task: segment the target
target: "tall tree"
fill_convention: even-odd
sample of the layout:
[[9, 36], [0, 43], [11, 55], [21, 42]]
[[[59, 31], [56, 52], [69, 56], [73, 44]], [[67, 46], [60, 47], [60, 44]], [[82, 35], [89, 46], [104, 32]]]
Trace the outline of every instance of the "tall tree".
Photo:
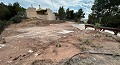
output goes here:
[[63, 7], [60, 7], [58, 11], [59, 19], [62, 20], [66, 19], [66, 16], [65, 11]]
[[74, 10], [70, 10], [70, 20], [74, 20], [75, 16], [74, 15]]
[[66, 11], [66, 19], [70, 20], [68, 19], [70, 19], [70, 12], [69, 7]]
[[84, 18], [85, 13], [84, 13], [82, 9], [81, 8], [78, 10], [79, 11], [75, 13], [75, 18], [78, 23], [82, 18]]
[[17, 13], [22, 11], [22, 13], [25, 9], [23, 7], [22, 8], [18, 2], [16, 2], [13, 4], [13, 8], [15, 9], [13, 9], [15, 14], [17, 14]]
[[22, 12], [26, 11], [25, 10], [23, 7], [22, 8], [18, 2], [16, 2], [12, 4], [6, 5], [5, 4], [1, 2], [0, 5], [0, 20], [9, 20], [14, 16], [18, 14], [16, 13]]
[[104, 26], [113, 27], [120, 28], [120, 24], [119, 26], [120, 22], [120, 11], [119, 13], [120, 9], [119, 7], [120, 5], [120, 0], [95, 0], [94, 4], [91, 9], [93, 12], [92, 11], [91, 16], [95, 17], [92, 19], [93, 18], [89, 18], [89, 22], [90, 20], [94, 21], [94, 23], [98, 22], [102, 25]]
[[82, 9], [79, 9], [78, 12], [78, 19], [81, 20], [81, 18], [84, 18], [85, 12], [84, 14]]
[[10, 10], [6, 8], [8, 7], [3, 3], [1, 1], [0, 6], [0, 20], [3, 20], [7, 18], [7, 15], [9, 11]]

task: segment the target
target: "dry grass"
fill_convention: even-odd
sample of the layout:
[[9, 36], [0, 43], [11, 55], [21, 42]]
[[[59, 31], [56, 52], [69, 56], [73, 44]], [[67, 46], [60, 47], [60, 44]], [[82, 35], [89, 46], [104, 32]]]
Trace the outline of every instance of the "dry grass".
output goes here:
[[98, 44], [96, 45], [91, 45], [91, 47], [98, 49], [102, 48], [104, 47]]
[[92, 42], [90, 40], [86, 39], [84, 40], [83, 40], [78, 44], [83, 45], [90, 45]]

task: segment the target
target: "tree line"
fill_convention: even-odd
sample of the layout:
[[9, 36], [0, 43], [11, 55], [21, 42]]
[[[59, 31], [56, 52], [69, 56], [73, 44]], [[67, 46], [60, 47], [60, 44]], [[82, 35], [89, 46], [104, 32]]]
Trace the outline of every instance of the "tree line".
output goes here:
[[0, 4], [0, 20], [7, 20], [8, 21], [9, 20], [14, 16], [21, 12], [24, 12], [25, 10], [25, 8], [21, 7], [19, 3], [18, 2], [12, 3], [14, 4], [8, 3], [10, 4], [6, 5], [2, 2]]
[[5, 28], [9, 25], [13, 23], [19, 23], [24, 17], [25, 19], [25, 8], [21, 7], [19, 3], [17, 2], [16, 2], [12, 4], [10, 3], [7, 5], [2, 2], [0, 4], [0, 34], [4, 29]]
[[55, 13], [57, 17], [61, 20], [73, 20], [77, 22], [81, 22], [80, 21], [82, 17], [83, 19], [85, 14], [81, 8], [76, 12], [73, 11], [75, 10], [70, 10], [68, 7], [66, 10], [62, 7], [60, 5], [58, 12], [59, 13]]
[[91, 12], [93, 13], [89, 14], [89, 18], [88, 23], [93, 24], [98, 23], [102, 26], [110, 27], [115, 28], [119, 28], [120, 30], [120, 0], [95, 0], [94, 4], [91, 9], [93, 11]]

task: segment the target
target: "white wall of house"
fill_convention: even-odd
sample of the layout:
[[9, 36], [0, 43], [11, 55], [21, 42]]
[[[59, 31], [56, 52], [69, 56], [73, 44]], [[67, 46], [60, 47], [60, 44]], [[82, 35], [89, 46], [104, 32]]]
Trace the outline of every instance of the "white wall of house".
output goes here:
[[36, 8], [33, 8], [31, 7], [27, 9], [26, 12], [28, 18], [30, 18], [39, 17], [37, 15]]
[[52, 13], [52, 10], [48, 9], [47, 10], [47, 14], [48, 12], [47, 19], [50, 20], [56, 20], [55, 14]]
[[34, 18], [34, 17], [44, 20], [56, 20], [55, 14], [52, 13], [52, 10], [48, 9], [47, 10], [48, 15], [41, 15], [37, 14], [36, 9], [37, 8], [28, 8], [26, 11], [27, 17], [30, 18]]

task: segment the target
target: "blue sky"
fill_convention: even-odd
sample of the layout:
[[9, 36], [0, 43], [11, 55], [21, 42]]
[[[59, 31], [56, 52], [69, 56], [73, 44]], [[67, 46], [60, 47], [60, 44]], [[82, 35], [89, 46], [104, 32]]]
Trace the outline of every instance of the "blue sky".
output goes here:
[[53, 10], [55, 12], [60, 8], [58, 7], [63, 6], [65, 9], [70, 8], [72, 10], [76, 11], [81, 8], [82, 8], [86, 15], [85, 14], [85, 18], [88, 18], [88, 14], [92, 13], [91, 12], [91, 8], [93, 4], [94, 0], [52, 0], [52, 4], [51, 1], [51, 0], [0, 0], [0, 2], [4, 2], [6, 4], [10, 3], [19, 2], [21, 6], [27, 8], [31, 6], [32, 3], [33, 7], [39, 8], [39, 5], [41, 5], [41, 8], [49, 8]]

